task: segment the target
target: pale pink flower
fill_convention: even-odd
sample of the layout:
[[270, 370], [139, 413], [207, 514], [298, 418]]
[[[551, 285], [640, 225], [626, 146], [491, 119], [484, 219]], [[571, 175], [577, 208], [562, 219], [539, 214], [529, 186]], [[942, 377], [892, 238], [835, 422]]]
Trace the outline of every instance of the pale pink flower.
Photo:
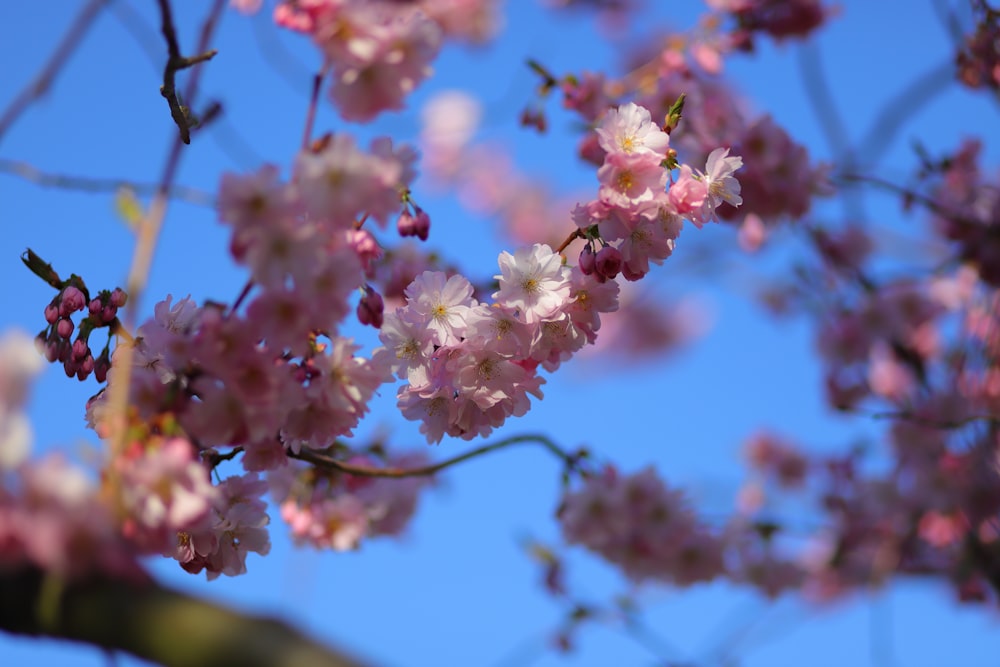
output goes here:
[[439, 345], [450, 345], [458, 342], [463, 336], [469, 309], [477, 304], [472, 297], [473, 289], [471, 284], [464, 276], [456, 275], [448, 277], [442, 272], [425, 271], [414, 279], [405, 292], [408, 302], [408, 310], [425, 323], [426, 327], [435, 333], [435, 343]]
[[616, 152], [608, 155], [596, 174], [601, 184], [598, 192], [600, 200], [609, 206], [624, 209], [631, 212], [637, 212], [653, 206], [663, 199], [663, 193], [667, 183], [668, 173], [660, 164], [659, 159], [653, 154], [637, 152], [630, 153]]
[[492, 295], [494, 300], [502, 306], [517, 312], [519, 320], [530, 325], [556, 317], [569, 303], [570, 292], [569, 269], [562, 264], [562, 257], [545, 245], [536, 244], [529, 248], [521, 248], [513, 255], [505, 251], [498, 258], [501, 274], [494, 276], [499, 282], [500, 290]]
[[650, 112], [645, 108], [630, 102], [607, 112], [596, 129], [600, 145], [609, 155], [617, 153], [651, 155], [655, 164], [665, 158], [669, 145], [669, 136], [651, 121]]

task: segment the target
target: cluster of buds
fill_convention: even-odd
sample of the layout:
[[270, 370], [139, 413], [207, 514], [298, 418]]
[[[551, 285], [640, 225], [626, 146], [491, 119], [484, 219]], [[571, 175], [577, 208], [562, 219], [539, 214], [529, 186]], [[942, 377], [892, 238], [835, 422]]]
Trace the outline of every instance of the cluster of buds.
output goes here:
[[579, 255], [579, 268], [584, 275], [593, 276], [597, 281], [602, 283], [616, 278], [623, 268], [623, 259], [621, 251], [610, 245], [605, 244], [600, 249], [595, 251], [594, 242], [589, 240]]
[[[92, 299], [82, 278], [74, 274], [62, 281], [49, 264], [44, 263], [39, 256], [29, 249], [22, 257], [22, 261], [34, 273], [59, 291], [45, 309], [44, 314], [48, 326], [35, 337], [40, 349], [50, 363], [61, 362], [68, 377], [76, 377], [83, 382], [93, 372], [99, 382], [104, 382], [110, 367], [110, 353], [108, 343], [96, 358], [89, 344], [90, 333], [99, 328], [108, 328], [110, 333], [115, 333], [118, 324], [117, 311], [127, 302], [127, 294], [120, 288], [101, 291]], [[72, 319], [74, 314], [83, 311], [88, 313], [76, 324]]]
[[430, 218], [428, 214], [418, 206], [413, 205], [412, 213], [409, 209], [403, 211], [397, 221], [397, 231], [401, 237], [409, 237], [414, 236], [418, 238], [422, 241], [426, 241], [429, 235], [430, 225]]

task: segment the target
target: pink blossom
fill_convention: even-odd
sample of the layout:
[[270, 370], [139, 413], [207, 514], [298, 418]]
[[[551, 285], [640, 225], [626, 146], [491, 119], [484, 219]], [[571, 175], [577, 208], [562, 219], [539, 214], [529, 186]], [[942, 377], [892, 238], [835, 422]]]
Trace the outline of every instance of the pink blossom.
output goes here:
[[658, 127], [651, 122], [650, 113], [647, 109], [630, 102], [607, 112], [596, 129], [600, 145], [609, 155], [617, 153], [648, 155], [653, 163], [657, 163], [665, 158], [669, 145], [669, 136]]
[[671, 186], [668, 193], [668, 199], [677, 214], [692, 221], [700, 229], [707, 220], [703, 213], [703, 207], [709, 196], [707, 184], [695, 175], [692, 169], [687, 165], [681, 165], [680, 174], [676, 180]]
[[599, 195], [600, 200], [609, 206], [624, 209], [631, 212], [638, 212], [645, 208], [653, 206], [663, 199], [663, 192], [667, 183], [667, 172], [660, 164], [660, 159], [651, 153], [635, 152], [630, 153], [616, 152], [608, 155], [597, 173], [600, 182]]
[[500, 289], [493, 296], [497, 303], [518, 313], [519, 320], [530, 325], [554, 317], [568, 305], [570, 293], [569, 270], [562, 265], [562, 257], [545, 245], [536, 244], [529, 248], [522, 248], [513, 255], [505, 251], [500, 254], [498, 261], [502, 273], [494, 276], [499, 282]]
[[408, 307], [416, 317], [420, 318], [427, 328], [435, 333], [435, 343], [439, 345], [449, 345], [458, 342], [463, 336], [469, 309], [477, 304], [472, 297], [473, 287], [464, 276], [456, 275], [448, 277], [442, 272], [425, 271], [408, 286], [405, 293], [408, 300]]

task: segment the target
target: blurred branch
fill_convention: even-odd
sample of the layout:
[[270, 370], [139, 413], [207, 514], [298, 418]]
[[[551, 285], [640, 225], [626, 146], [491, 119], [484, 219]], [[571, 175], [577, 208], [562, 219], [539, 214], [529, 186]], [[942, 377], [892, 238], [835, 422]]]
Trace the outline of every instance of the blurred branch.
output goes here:
[[908, 118], [913, 116], [943, 91], [955, 78], [953, 62], [947, 62], [918, 76], [884, 105], [869, 129], [865, 134], [860, 144], [864, 157], [862, 161], [872, 166], [877, 165]]
[[57, 76], [92, 24], [102, 6], [111, 0], [91, 0], [82, 9], [47, 62], [39, 73], [14, 99], [0, 117], [0, 139], [27, 108], [33, 102], [46, 94]]
[[[856, 154], [837, 105], [838, 101], [832, 93], [821, 60], [819, 49], [815, 43], [807, 43], [798, 49], [798, 61], [802, 84], [820, 126], [833, 159], [840, 169], [853, 172], [856, 167]], [[864, 219], [861, 201], [854, 193], [846, 192], [842, 199], [847, 217], [857, 219]]]
[[376, 467], [351, 464], [337, 459], [323, 452], [304, 447], [296, 454], [289, 452], [289, 457], [305, 461], [321, 467], [332, 468], [341, 472], [364, 477], [404, 478], [408, 477], [429, 476], [454, 465], [511, 446], [530, 443], [539, 444], [565, 463], [568, 469], [575, 467], [584, 454], [580, 453], [572, 454], [562, 449], [549, 438], [540, 434], [526, 434], [506, 438], [494, 443], [488, 444], [434, 464], [417, 468]]
[[[134, 182], [122, 179], [95, 178], [44, 172], [25, 162], [0, 158], [0, 173], [6, 173], [44, 187], [51, 187], [68, 190], [76, 190], [90, 192], [115, 192], [122, 188], [127, 188], [140, 195], [151, 195], [157, 192], [158, 186], [154, 184]], [[171, 186], [167, 191], [167, 197], [200, 206], [215, 206], [211, 193], [184, 186]]]
[[[121, 651], [169, 667], [216, 667], [230, 665], [244, 667], [362, 667], [362, 663], [310, 639], [279, 620], [244, 615], [159, 585], [154, 582], [128, 583], [122, 581], [100, 580], [66, 585], [56, 592], [57, 600], [48, 598], [53, 589], [51, 576], [33, 568], [0, 571], [0, 628], [14, 634], [52, 637], [83, 642], [110, 650]], [[41, 609], [50, 609], [52, 614], [42, 614]]]

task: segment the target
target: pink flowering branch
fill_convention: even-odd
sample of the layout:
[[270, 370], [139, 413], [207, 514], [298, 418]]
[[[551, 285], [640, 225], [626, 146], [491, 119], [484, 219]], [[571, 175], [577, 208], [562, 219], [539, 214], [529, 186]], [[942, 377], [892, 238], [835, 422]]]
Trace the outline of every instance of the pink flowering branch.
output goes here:
[[540, 434], [524, 434], [506, 438], [497, 442], [485, 445], [437, 463], [415, 468], [373, 467], [354, 464], [339, 460], [320, 451], [304, 448], [297, 454], [289, 453], [290, 457], [305, 461], [317, 466], [336, 469], [341, 472], [364, 477], [406, 478], [411, 477], [430, 476], [459, 463], [496, 451], [516, 445], [532, 443], [540, 445], [565, 463], [567, 469], [575, 468], [581, 458], [586, 456], [585, 449], [575, 453], [567, 452], [554, 443], [550, 438]]
[[36, 78], [21, 91], [0, 117], [0, 139], [31, 103], [45, 95], [48, 91], [60, 70], [65, 64], [92, 24], [103, 5], [109, 4], [109, 0], [90, 0], [79, 13], [60, 43]]
[[151, 582], [137, 583], [103, 579], [59, 586], [52, 578], [33, 568], [0, 572], [0, 629], [18, 635], [41, 636], [80, 641], [114, 651], [122, 651], [167, 667], [213, 667], [219, 665], [240, 665], [244, 667], [360, 667], [364, 664], [334, 649], [321, 645], [280, 621], [241, 614]]

